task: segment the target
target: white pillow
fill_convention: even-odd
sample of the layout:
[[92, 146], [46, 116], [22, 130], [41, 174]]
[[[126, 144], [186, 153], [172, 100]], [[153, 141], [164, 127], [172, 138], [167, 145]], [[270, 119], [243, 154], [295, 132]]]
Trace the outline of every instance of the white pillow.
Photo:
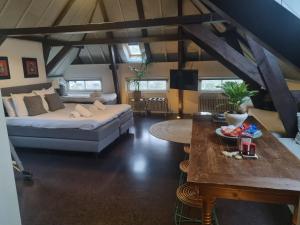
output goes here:
[[3, 97], [3, 103], [5, 107], [7, 113], [9, 117], [16, 117], [16, 114], [15, 109], [13, 103], [13, 101], [11, 97]]
[[55, 92], [54, 88], [52, 87], [48, 88], [50, 89], [35, 90], [32, 92], [36, 95], [40, 96], [42, 98], [42, 102], [44, 107], [47, 111], [49, 111], [49, 107], [47, 101], [45, 99], [45, 95], [50, 94], [54, 94]]
[[28, 116], [28, 112], [26, 106], [24, 102], [24, 97], [27, 96], [36, 96], [32, 93], [24, 93], [20, 94], [11, 94], [12, 99], [15, 109], [17, 117]]

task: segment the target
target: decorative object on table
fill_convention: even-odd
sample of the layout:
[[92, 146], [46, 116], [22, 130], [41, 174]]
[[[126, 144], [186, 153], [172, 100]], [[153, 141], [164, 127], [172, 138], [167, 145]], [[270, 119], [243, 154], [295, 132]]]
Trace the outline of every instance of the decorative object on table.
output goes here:
[[0, 77], [1, 81], [3, 79], [10, 79], [10, 73], [8, 59], [7, 57], [0, 57]]
[[248, 85], [243, 82], [242, 83], [234, 82], [225, 82], [220, 86], [223, 90], [225, 95], [227, 96], [229, 100], [229, 104], [233, 106], [233, 111], [225, 112], [225, 118], [229, 125], [240, 126], [247, 119], [248, 115], [246, 112], [242, 112], [241, 107], [242, 104], [248, 101], [250, 97], [255, 95], [258, 91], [252, 91], [248, 90]]
[[58, 78], [53, 80], [52, 81], [52, 86], [57, 92], [60, 96], [65, 96], [67, 95], [66, 90], [67, 83], [66, 82], [63, 78]]
[[141, 95], [140, 87], [143, 76], [144, 77], [147, 70], [149, 64], [150, 64], [149, 60], [147, 60], [145, 55], [143, 53], [142, 60], [142, 61], [138, 68], [137, 67], [129, 66], [129, 68], [135, 75], [135, 77], [133, 78], [128, 79], [128, 82], [134, 84], [135, 92], [134, 90], [133, 94], [135, 100], [141, 99], [142, 96]]
[[242, 134], [246, 134], [251, 136], [251, 138], [258, 138], [262, 136], [262, 134], [261, 130], [258, 129], [255, 124], [251, 124], [245, 123], [244, 124], [238, 127], [236, 127], [232, 125], [227, 126], [223, 126], [219, 128], [216, 129], [216, 134], [220, 136], [228, 139], [237, 140]]
[[38, 67], [37, 60], [36, 58], [24, 58], [23, 56], [22, 60], [23, 64], [24, 76], [26, 78], [34, 78], [39, 77]]

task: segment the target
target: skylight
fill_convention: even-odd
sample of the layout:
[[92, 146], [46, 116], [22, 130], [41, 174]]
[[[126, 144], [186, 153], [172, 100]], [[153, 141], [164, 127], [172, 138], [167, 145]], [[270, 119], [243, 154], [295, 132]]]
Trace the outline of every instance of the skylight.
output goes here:
[[128, 44], [128, 49], [130, 57], [131, 56], [141, 56], [142, 54], [139, 44]]
[[124, 44], [123, 47], [124, 52], [126, 56], [128, 62], [141, 62], [143, 57], [143, 52], [139, 43], [132, 43], [128, 44]]
[[300, 18], [300, 1], [298, 0], [274, 0], [277, 2], [288, 10], [299, 18]]

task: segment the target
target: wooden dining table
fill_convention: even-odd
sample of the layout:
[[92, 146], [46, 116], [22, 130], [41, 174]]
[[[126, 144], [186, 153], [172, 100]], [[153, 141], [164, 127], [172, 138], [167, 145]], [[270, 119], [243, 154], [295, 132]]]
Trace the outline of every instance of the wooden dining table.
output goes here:
[[249, 201], [279, 204], [289, 204], [294, 206], [294, 211], [292, 221], [292, 225], [300, 225], [299, 207], [300, 185], [300, 160], [295, 156], [258, 122], [253, 118], [248, 117], [248, 122], [254, 123], [262, 130], [263, 136], [254, 140], [258, 159], [241, 159], [229, 158], [222, 154], [222, 151], [232, 151], [236, 146], [235, 141], [229, 141], [219, 136], [215, 132], [216, 128], [220, 127], [220, 124], [212, 122], [210, 116], [195, 115], [193, 119], [192, 138], [191, 142], [190, 163], [188, 171], [187, 181], [195, 184], [199, 194], [203, 197], [203, 201], [202, 220], [204, 225], [212, 225], [212, 210], [217, 199], [225, 199]]

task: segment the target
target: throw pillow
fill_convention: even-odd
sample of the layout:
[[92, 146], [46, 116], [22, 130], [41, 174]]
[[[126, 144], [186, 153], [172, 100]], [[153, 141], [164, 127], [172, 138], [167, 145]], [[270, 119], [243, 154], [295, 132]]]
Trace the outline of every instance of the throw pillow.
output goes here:
[[11, 97], [3, 97], [3, 103], [6, 111], [9, 117], [16, 117], [16, 114], [12, 99]]
[[53, 93], [55, 94], [47, 94], [45, 95], [45, 99], [49, 107], [50, 112], [51, 111], [54, 111], [65, 108], [65, 107], [61, 99], [57, 93]]
[[49, 107], [45, 99], [45, 95], [48, 94], [54, 94], [55, 92], [54, 88], [52, 87], [48, 88], [50, 89], [34, 90], [33, 92], [34, 94], [39, 95], [42, 99], [43, 105], [46, 110], [49, 111]]
[[15, 107], [16, 114], [18, 117], [27, 116], [28, 116], [28, 112], [26, 106], [24, 102], [24, 97], [27, 96], [34, 96], [34, 94], [32, 93], [23, 93], [21, 94], [11, 94], [12, 99], [14, 107]]
[[25, 96], [24, 98], [24, 102], [26, 106], [28, 113], [29, 116], [34, 116], [42, 114], [47, 113], [46, 109], [44, 107], [42, 102], [42, 98], [39, 96]]

